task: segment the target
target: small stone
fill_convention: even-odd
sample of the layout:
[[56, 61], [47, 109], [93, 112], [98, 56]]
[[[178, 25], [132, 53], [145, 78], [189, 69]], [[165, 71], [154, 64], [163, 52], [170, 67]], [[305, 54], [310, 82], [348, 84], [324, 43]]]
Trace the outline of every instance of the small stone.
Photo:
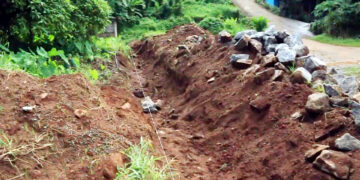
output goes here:
[[42, 93], [41, 95], [40, 93], [40, 97], [42, 100], [45, 99], [48, 95], [48, 93]]
[[175, 120], [179, 118], [179, 115], [177, 114], [172, 114], [168, 117], [171, 119]]
[[264, 41], [263, 40], [264, 35], [265, 37], [265, 33], [263, 32], [257, 32], [257, 33], [250, 35], [251, 39], [254, 39], [260, 42]]
[[355, 125], [360, 128], [360, 104], [354, 101], [350, 100], [349, 102], [349, 106], [351, 110], [351, 112], [355, 122]]
[[261, 84], [265, 81], [271, 79], [275, 73], [275, 68], [267, 68], [269, 69], [265, 69], [264, 71], [259, 72], [255, 74], [255, 78], [254, 79], [257, 84]]
[[343, 153], [329, 150], [323, 150], [313, 163], [315, 167], [316, 167], [325, 172], [334, 176], [339, 179], [345, 180], [349, 179], [351, 172], [352, 174], [353, 168], [352, 170], [353, 164], [351, 158], [347, 155]]
[[122, 109], [126, 110], [131, 108], [131, 104], [127, 102], [121, 106], [121, 110]]
[[250, 68], [246, 69], [246, 71], [242, 74], [245, 76], [249, 75], [247, 74], [252, 74], [257, 72], [260, 68], [260, 65], [256, 64], [252, 65]]
[[344, 135], [339, 138], [335, 140], [335, 147], [341, 150], [348, 151], [353, 151], [359, 149], [360, 149], [360, 140], [352, 136], [348, 133], [345, 133]]
[[280, 41], [285, 41], [283, 40], [289, 36], [291, 35], [286, 31], [279, 31], [275, 33], [275, 37]]
[[311, 73], [315, 71], [316, 70], [326, 70], [326, 66], [327, 67], [325, 62], [318, 58], [314, 56], [309, 56], [305, 61], [304, 68], [308, 70]]
[[116, 176], [117, 168], [120, 168], [124, 166], [124, 158], [122, 154], [120, 153], [111, 153], [109, 157], [105, 159], [103, 166], [103, 176], [107, 179], [114, 179]]
[[285, 71], [279, 70], [275, 70], [274, 74], [271, 79], [271, 81], [275, 81], [282, 80], [283, 77], [285, 73], [283, 72]]
[[330, 102], [332, 106], [343, 107], [348, 107], [349, 105], [348, 100], [347, 98], [339, 97], [330, 97]]
[[298, 84], [308, 83], [312, 81], [312, 77], [310, 73], [305, 69], [301, 67], [298, 68], [294, 71], [290, 77], [290, 81], [293, 83], [300, 83]]
[[215, 77], [210, 78], [207, 82], [209, 83], [209, 84], [215, 81]]
[[273, 66], [277, 63], [277, 59], [275, 55], [271, 54], [269, 54], [267, 55], [262, 57], [262, 64], [264, 67], [268, 67]]
[[249, 43], [249, 48], [251, 52], [256, 53], [261, 53], [262, 51], [263, 46], [261, 42], [257, 40], [253, 39], [251, 39]]
[[339, 73], [339, 74], [332, 75], [332, 76], [343, 91], [346, 94], [350, 96], [352, 96], [359, 92], [359, 84], [357, 78], [354, 76], [348, 76]]
[[141, 102], [144, 114], [145, 113], [154, 113], [158, 112], [158, 110], [157, 105], [153, 102], [149, 96], [148, 96], [144, 98]]
[[252, 107], [250, 108], [252, 108], [258, 111], [262, 111], [269, 108], [271, 105], [268, 100], [268, 99], [262, 96], [259, 96], [257, 97], [248, 104]]
[[353, 98], [358, 102], [360, 102], [360, 93], [355, 93], [357, 94], [353, 95]]
[[240, 40], [236, 42], [235, 47], [235, 49], [240, 51], [248, 47], [249, 43], [251, 40], [250, 36], [246, 35], [244, 35]]
[[24, 106], [23, 108], [22, 106], [22, 111], [28, 113], [34, 112], [34, 111], [36, 107], [37, 106]]
[[331, 148], [327, 145], [315, 144], [313, 146], [312, 144], [312, 149], [311, 149], [307, 151], [306, 151], [305, 155], [305, 159], [311, 162], [315, 160], [317, 156], [318, 157], [322, 151]]
[[327, 72], [324, 70], [317, 70], [313, 72], [312, 75], [312, 80], [314, 81], [319, 79], [323, 81], [325, 80], [327, 76]]
[[303, 44], [301, 45], [297, 45], [291, 48], [294, 49], [296, 52], [296, 56], [298, 57], [307, 56], [310, 52], [309, 48], [307, 46]]
[[144, 94], [142, 90], [136, 89], [133, 91], [134, 96], [140, 98], [144, 98]]
[[75, 109], [74, 111], [75, 117], [80, 118], [78, 119], [85, 117], [87, 115], [87, 111], [85, 110], [79, 109]]
[[233, 54], [230, 58], [230, 63], [236, 68], [245, 69], [243, 68], [247, 68], [252, 65], [252, 60], [249, 59], [250, 56], [246, 54]]
[[219, 41], [224, 43], [229, 42], [232, 40], [232, 35], [228, 32], [224, 30], [220, 32], [219, 32], [218, 36], [219, 34]]
[[341, 89], [340, 87], [336, 85], [324, 84], [324, 89], [326, 94], [330, 96], [329, 97], [341, 96], [342, 94]]
[[280, 70], [282, 70], [287, 73], [291, 73], [291, 72], [286, 66], [285, 67], [282, 63], [278, 62], [273, 66], [277, 69]]
[[244, 30], [246, 31], [239, 32], [235, 35], [234, 40], [237, 41], [241, 39], [244, 35], [246, 35], [250, 36], [257, 33], [257, 31], [255, 30]]
[[291, 119], [296, 120], [301, 120], [303, 118], [303, 114], [299, 111], [296, 112], [291, 115]]
[[309, 95], [308, 98], [305, 108], [308, 112], [312, 113], [316, 113], [318, 114], [326, 112], [330, 110], [331, 109], [330, 105], [329, 96], [324, 93], [316, 93]]

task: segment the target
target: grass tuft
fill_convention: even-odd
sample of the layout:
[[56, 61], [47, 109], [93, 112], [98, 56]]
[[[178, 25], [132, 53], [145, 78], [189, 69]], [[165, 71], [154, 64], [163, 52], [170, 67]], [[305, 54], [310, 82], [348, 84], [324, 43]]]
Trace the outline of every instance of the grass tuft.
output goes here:
[[130, 160], [130, 163], [126, 164], [123, 168], [118, 168], [118, 172], [116, 176], [116, 180], [166, 180], [170, 179], [173, 175], [170, 171], [170, 164], [166, 164], [159, 167], [162, 162], [162, 158], [156, 157], [152, 155], [154, 151], [152, 144], [148, 141], [141, 139], [139, 144], [132, 146], [123, 152]]

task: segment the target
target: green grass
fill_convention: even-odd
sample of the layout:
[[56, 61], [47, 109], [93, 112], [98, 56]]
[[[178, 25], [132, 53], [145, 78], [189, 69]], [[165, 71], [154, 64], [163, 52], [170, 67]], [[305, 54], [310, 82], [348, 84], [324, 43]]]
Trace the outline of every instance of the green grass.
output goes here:
[[338, 38], [329, 36], [325, 34], [320, 34], [322, 35], [318, 35], [312, 38], [313, 40], [318, 41], [324, 43], [337, 45], [344, 46], [356, 47], [360, 47], [360, 38]]
[[359, 77], [360, 77], [360, 65], [355, 65], [353, 66], [345, 67], [342, 69], [345, 74], [348, 75], [353, 75]]
[[116, 176], [116, 180], [167, 180], [174, 176], [173, 172], [170, 172], [170, 164], [166, 164], [159, 167], [162, 162], [163, 158], [156, 157], [152, 155], [154, 152], [153, 147], [150, 142], [145, 140], [141, 139], [140, 144], [132, 146], [123, 152], [131, 161], [122, 168], [118, 167], [118, 171]]

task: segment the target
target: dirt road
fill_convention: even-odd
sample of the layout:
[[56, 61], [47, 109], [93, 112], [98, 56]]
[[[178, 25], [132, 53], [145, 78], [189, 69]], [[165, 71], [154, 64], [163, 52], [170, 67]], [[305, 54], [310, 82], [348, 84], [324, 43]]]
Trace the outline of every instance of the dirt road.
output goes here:
[[303, 42], [308, 46], [311, 51], [311, 54], [321, 57], [329, 63], [329, 65], [337, 65], [360, 64], [360, 48], [354, 47], [335, 46], [335, 45], [324, 44], [310, 39], [313, 35], [309, 30], [310, 24], [303, 22], [282, 17], [273, 14], [254, 2], [254, 0], [233, 0], [235, 5], [237, 6], [245, 13], [249, 16], [263, 16], [269, 19], [269, 24], [274, 26], [278, 29], [284, 29], [288, 30], [291, 34], [297, 34], [303, 37]]

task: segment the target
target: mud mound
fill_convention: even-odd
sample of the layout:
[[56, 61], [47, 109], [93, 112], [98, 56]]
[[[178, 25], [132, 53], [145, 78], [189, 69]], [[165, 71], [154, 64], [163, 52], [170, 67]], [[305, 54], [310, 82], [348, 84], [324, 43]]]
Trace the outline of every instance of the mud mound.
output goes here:
[[0, 123], [2, 146], [0, 161], [0, 179], [9, 179], [17, 176], [21, 179], [27, 178], [34, 179], [87, 179], [102, 178], [107, 156], [113, 157], [131, 143], [139, 142], [140, 137], [150, 137], [152, 130], [148, 123], [147, 118], [141, 114], [141, 109], [133, 96], [126, 88], [127, 82], [118, 83], [119, 86], [104, 85], [99, 87], [91, 84], [80, 74], [58, 76], [47, 79], [38, 79], [22, 73], [0, 71], [0, 104], [2, 108], [0, 112]]
[[[146, 80], [144, 87], [152, 99], [160, 99], [166, 101], [160, 113], [155, 116], [160, 127], [167, 153], [172, 157], [177, 160], [176, 167], [180, 171], [181, 179], [202, 179], [207, 180], [230, 179], [334, 179], [334, 178], [312, 167], [312, 164], [306, 161], [304, 155], [307, 150], [311, 149], [313, 144], [329, 144], [334, 150], [333, 141], [346, 132], [359, 137], [359, 133], [355, 129], [352, 119], [348, 110], [341, 108], [334, 108], [323, 115], [307, 115], [299, 120], [291, 116], [295, 113], [304, 113], [308, 96], [314, 92], [307, 84], [294, 84], [290, 82], [290, 74], [286, 74], [280, 79], [272, 80], [270, 75], [258, 73], [271, 71], [275, 68], [261, 65], [262, 55], [250, 50], [237, 51], [232, 43], [220, 43], [215, 36], [194, 25], [187, 25], [172, 29], [165, 35], [154, 37], [141, 42], [134, 43], [133, 47], [137, 53], [135, 58], [142, 75]], [[242, 70], [234, 68], [229, 62], [231, 54], [247, 53], [253, 61], [251, 67]], [[360, 179], [359, 173], [356, 169], [350, 179]], [[359, 157], [359, 151], [355, 151], [346, 154], [353, 157]], [[354, 170], [360, 165], [358, 161], [354, 160]]]

